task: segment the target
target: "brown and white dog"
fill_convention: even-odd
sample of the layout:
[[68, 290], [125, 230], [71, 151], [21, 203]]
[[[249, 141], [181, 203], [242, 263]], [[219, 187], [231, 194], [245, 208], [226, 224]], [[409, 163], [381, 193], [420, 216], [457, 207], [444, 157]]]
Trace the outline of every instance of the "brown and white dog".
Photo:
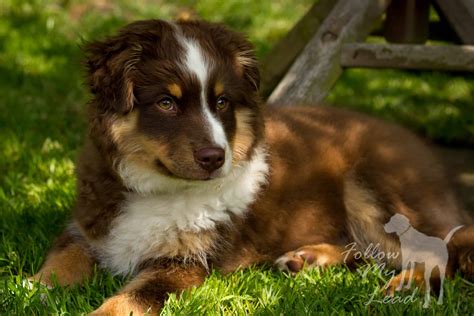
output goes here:
[[87, 45], [88, 80], [93, 97], [89, 107], [90, 132], [77, 164], [77, 200], [72, 222], [50, 252], [43, 267], [33, 278], [51, 285], [53, 272], [60, 285], [79, 283], [90, 276], [96, 263], [116, 274], [133, 276], [130, 283], [96, 310], [96, 314], [124, 315], [160, 311], [169, 292], [178, 292], [201, 283], [212, 268], [225, 273], [254, 264], [273, 262], [282, 269], [297, 272], [303, 267], [342, 264], [345, 245], [355, 241], [361, 249], [372, 243], [380, 243], [385, 251], [399, 251], [397, 237], [384, 233], [384, 225], [395, 212], [405, 215], [416, 229], [428, 235], [442, 237], [456, 225], [466, 224], [451, 240], [452, 270], [459, 268], [468, 275], [474, 276], [474, 230], [470, 218], [458, 204], [439, 163], [421, 141], [403, 129], [353, 112], [323, 107], [290, 107], [282, 109], [266, 109], [258, 99], [259, 73], [251, 45], [243, 36], [220, 25], [197, 21], [168, 23], [157, 19], [130, 23], [115, 36]]

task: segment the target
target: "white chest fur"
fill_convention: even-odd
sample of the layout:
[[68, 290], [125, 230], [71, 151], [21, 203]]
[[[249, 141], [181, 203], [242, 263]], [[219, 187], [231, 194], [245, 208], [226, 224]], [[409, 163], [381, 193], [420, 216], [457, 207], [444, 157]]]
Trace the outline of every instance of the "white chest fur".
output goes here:
[[[135, 272], [138, 265], [144, 260], [162, 257], [171, 257], [178, 256], [201, 260], [205, 259], [206, 253], [211, 250], [213, 243], [211, 232], [215, 229], [217, 223], [229, 221], [231, 213], [240, 216], [245, 213], [250, 203], [254, 201], [261, 185], [265, 180], [268, 169], [265, 159], [265, 151], [258, 148], [251, 161], [235, 166], [231, 173], [226, 177], [205, 182], [191, 183], [181, 180], [157, 178], [152, 179], [149, 170], [143, 181], [146, 187], [146, 193], [133, 193], [128, 195], [126, 201], [122, 206], [121, 213], [113, 222], [110, 232], [97, 246], [101, 259], [102, 264], [116, 274], [127, 274]], [[136, 169], [123, 175], [131, 181], [134, 174], [138, 174]], [[164, 186], [172, 189], [168, 191], [163, 191]], [[153, 192], [152, 187], [156, 187], [157, 192]], [[171, 181], [174, 183], [163, 183], [163, 181]]]

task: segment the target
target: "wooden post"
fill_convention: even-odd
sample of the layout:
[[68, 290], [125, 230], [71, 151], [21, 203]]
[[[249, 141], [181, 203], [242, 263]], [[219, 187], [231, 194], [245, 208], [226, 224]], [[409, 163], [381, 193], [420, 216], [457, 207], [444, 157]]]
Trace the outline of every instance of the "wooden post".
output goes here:
[[389, 45], [377, 44], [355, 43], [353, 44], [347, 44], [343, 46], [341, 56], [341, 65], [345, 67], [393, 68], [431, 70], [458, 71], [474, 71], [474, 46], [470, 46], [438, 45], [434, 46], [424, 45], [413, 45], [393, 44]]
[[446, 19], [451, 26], [456, 32], [462, 40], [464, 44], [474, 44], [474, 0], [434, 0], [434, 4], [437, 11], [439, 15]]
[[387, 9], [385, 24], [385, 30], [384, 34], [387, 41], [395, 43], [415, 43], [420, 44], [425, 43], [428, 38], [429, 12], [430, 0], [397, 0], [391, 2]]
[[286, 105], [306, 103], [317, 103], [324, 99], [327, 94], [342, 73], [342, 69], [339, 62], [341, 48], [343, 44], [363, 39], [368, 35], [387, 8], [390, 0], [359, 0], [355, 1], [339, 0], [319, 29], [271, 95], [267, 101], [272, 105]]
[[288, 32], [286, 36], [275, 45], [267, 56], [262, 62], [260, 66], [261, 74], [261, 85], [260, 92], [262, 96], [267, 97], [273, 90], [288, 70], [296, 58], [304, 48], [307, 43], [317, 31], [324, 20], [335, 5], [335, 0], [320, 0], [315, 3], [299, 22]]

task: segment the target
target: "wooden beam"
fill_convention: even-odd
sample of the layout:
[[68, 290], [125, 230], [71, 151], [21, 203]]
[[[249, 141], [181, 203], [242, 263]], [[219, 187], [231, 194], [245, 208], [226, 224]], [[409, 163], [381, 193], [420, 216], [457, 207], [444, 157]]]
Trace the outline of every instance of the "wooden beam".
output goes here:
[[434, 46], [420, 45], [390, 44], [391, 45], [379, 44], [354, 43], [356, 44], [347, 44], [343, 46], [341, 56], [341, 65], [345, 67], [391, 68], [431, 70], [458, 71], [474, 71], [474, 46], [450, 46], [438, 45]]
[[260, 92], [262, 96], [267, 97], [272, 91], [291, 66], [295, 59], [304, 48], [307, 43], [316, 32], [335, 4], [335, 0], [318, 0], [296, 24], [272, 49], [260, 65], [261, 77], [261, 85]]
[[270, 96], [268, 102], [272, 105], [286, 105], [302, 103], [317, 103], [324, 99], [327, 94], [342, 73], [342, 69], [339, 63], [341, 47], [346, 43], [364, 39], [370, 32], [385, 11], [390, 1], [386, 0], [361, 0], [355, 1], [339, 0], [314, 36], [310, 41], [282, 80]]
[[456, 32], [462, 40], [464, 44], [474, 44], [474, 0], [434, 0], [433, 3], [439, 15], [446, 19], [451, 26]]

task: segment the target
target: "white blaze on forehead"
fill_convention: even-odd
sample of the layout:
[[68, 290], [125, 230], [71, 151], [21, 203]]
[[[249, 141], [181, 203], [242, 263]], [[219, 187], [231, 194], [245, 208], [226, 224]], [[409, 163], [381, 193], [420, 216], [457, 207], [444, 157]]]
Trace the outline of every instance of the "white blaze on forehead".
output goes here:
[[201, 92], [204, 92], [206, 85], [209, 70], [210, 67], [207, 61], [205, 60], [200, 48], [197, 43], [193, 40], [183, 38], [182, 41], [184, 45], [186, 53], [185, 60], [185, 64], [189, 71], [194, 73], [198, 78], [201, 84], [201, 88], [202, 88]]
[[191, 39], [183, 38], [182, 41], [184, 45], [186, 53], [185, 58], [185, 64], [188, 71], [194, 73], [197, 77], [200, 83], [201, 89], [201, 103], [203, 110], [204, 116], [208, 124], [215, 144], [225, 148], [227, 144], [227, 140], [225, 134], [222, 124], [216, 119], [209, 109], [206, 97], [208, 75], [213, 65], [205, 58], [201, 49], [197, 42]]
[[206, 59], [200, 46], [195, 40], [183, 37], [180, 38], [185, 50], [185, 58], [184, 60], [185, 66], [189, 72], [194, 73], [197, 77], [200, 83], [201, 92], [200, 95], [203, 114], [208, 126], [210, 133], [212, 136], [214, 143], [224, 149], [226, 153], [225, 163], [222, 169], [226, 172], [231, 168], [232, 154], [225, 133], [223, 126], [211, 112], [207, 101], [206, 94], [208, 79], [208, 75], [212, 68], [212, 62]]

